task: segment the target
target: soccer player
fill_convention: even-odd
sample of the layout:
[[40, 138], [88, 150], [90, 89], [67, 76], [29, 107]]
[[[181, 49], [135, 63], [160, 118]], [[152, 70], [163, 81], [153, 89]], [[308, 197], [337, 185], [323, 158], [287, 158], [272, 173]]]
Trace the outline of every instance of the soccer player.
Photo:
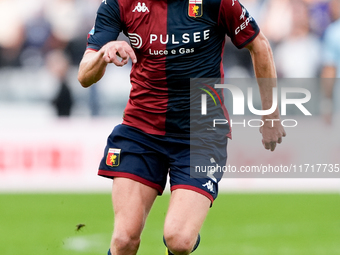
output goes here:
[[[247, 10], [236, 0], [103, 0], [98, 10], [95, 25], [88, 37], [88, 46], [80, 64], [78, 78], [83, 87], [88, 87], [100, 80], [103, 76], [107, 65], [112, 63], [119, 67], [127, 64], [130, 58], [133, 63], [130, 78], [132, 86], [129, 99], [125, 110], [122, 124], [115, 127], [108, 139], [103, 158], [99, 167], [99, 175], [113, 178], [112, 197], [114, 215], [114, 229], [109, 254], [116, 255], [125, 255], [136, 254], [140, 243], [140, 236], [148, 214], [156, 197], [162, 193], [168, 176], [170, 176], [171, 198], [164, 226], [164, 241], [170, 254], [180, 255], [188, 254], [196, 248], [199, 242], [199, 232], [210, 207], [217, 196], [220, 177], [213, 174], [204, 178], [190, 178], [190, 145], [204, 146], [204, 150], [198, 150], [199, 159], [201, 164], [209, 165], [214, 164], [225, 165], [227, 140], [230, 135], [230, 128], [226, 125], [223, 136], [214, 137], [210, 136], [190, 138], [189, 110], [190, 78], [223, 78], [222, 54], [226, 35], [230, 37], [235, 46], [239, 48], [248, 47], [253, 60], [256, 77], [270, 79], [258, 79], [263, 110], [271, 109], [272, 103], [272, 88], [276, 86], [276, 73], [271, 49], [267, 40]], [[263, 146], [267, 149], [273, 151], [277, 143], [281, 142], [285, 132], [279, 121], [270, 122], [266, 121], [261, 129]], [[222, 91], [207, 85], [205, 89], [217, 94], [222, 103], [223, 98]], [[128, 36], [131, 42], [115, 41], [121, 31]], [[279, 119], [279, 112], [277, 108], [272, 114], [263, 117], [263, 119]], [[227, 114], [224, 108], [217, 114]], [[119, 84], [112, 84], [118, 88]]]

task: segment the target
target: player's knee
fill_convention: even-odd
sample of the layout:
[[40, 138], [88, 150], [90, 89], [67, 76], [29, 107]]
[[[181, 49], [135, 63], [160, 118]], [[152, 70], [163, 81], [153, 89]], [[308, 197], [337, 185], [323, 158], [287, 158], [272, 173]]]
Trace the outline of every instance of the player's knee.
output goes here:
[[173, 253], [177, 255], [186, 255], [190, 253], [191, 252], [196, 241], [197, 236], [193, 236], [189, 234], [182, 232], [170, 233], [172, 232], [165, 232], [164, 234], [164, 238], [167, 246], [169, 250]]
[[127, 234], [119, 233], [121, 234], [117, 234], [113, 235], [112, 242], [113, 248], [119, 251], [126, 251], [137, 250], [139, 246], [140, 242], [140, 238], [136, 236], [134, 236]]

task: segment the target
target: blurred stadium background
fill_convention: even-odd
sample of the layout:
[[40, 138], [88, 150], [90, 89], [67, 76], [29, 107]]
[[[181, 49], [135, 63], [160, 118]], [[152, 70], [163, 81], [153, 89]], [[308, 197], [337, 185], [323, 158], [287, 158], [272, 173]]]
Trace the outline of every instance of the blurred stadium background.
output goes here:
[[[94, 23], [95, 13], [102, 0], [0, 0], [0, 255], [27, 254], [105, 254], [108, 244], [112, 227], [112, 216], [110, 198], [111, 181], [95, 176], [107, 137], [114, 125], [120, 123], [130, 88], [129, 79], [130, 65], [121, 68], [109, 67], [104, 78], [97, 84], [88, 89], [82, 88], [77, 80], [78, 65], [86, 46], [86, 38]], [[321, 254], [340, 254], [340, 178], [291, 178], [287, 179], [245, 178], [225, 179], [221, 183], [221, 194], [204, 227], [202, 246], [196, 254]], [[234, 134], [229, 146], [229, 165], [284, 164], [340, 164], [340, 140], [337, 122], [329, 123], [325, 119], [319, 106], [323, 96], [319, 81], [323, 65], [324, 31], [337, 18], [326, 0], [244, 0], [241, 1], [257, 21], [272, 45], [279, 78], [308, 78], [314, 81], [304, 86], [311, 91], [314, 98], [309, 106], [313, 113], [313, 117], [304, 117], [293, 111], [289, 114], [300, 121], [297, 128], [287, 130], [288, 136], [274, 155], [263, 150], [258, 129], [234, 128]], [[148, 222], [143, 238], [140, 254], [164, 254], [161, 241], [162, 225], [168, 199], [167, 195], [158, 200]], [[247, 50], [238, 50], [228, 41], [225, 46], [224, 63], [226, 78], [253, 78], [251, 60]], [[75, 232], [75, 225], [85, 223], [85, 228]]]

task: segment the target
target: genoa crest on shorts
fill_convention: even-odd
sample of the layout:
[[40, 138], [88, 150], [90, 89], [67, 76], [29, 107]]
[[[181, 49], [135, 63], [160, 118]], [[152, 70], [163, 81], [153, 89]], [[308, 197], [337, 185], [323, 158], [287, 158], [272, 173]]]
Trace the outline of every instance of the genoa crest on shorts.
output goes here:
[[111, 148], [109, 148], [106, 159], [106, 164], [109, 166], [113, 167], [117, 167], [120, 163], [120, 155], [121, 149]]
[[189, 0], [189, 6], [188, 15], [191, 17], [201, 17], [203, 13], [203, 8], [202, 10], [203, 4], [203, 0]]

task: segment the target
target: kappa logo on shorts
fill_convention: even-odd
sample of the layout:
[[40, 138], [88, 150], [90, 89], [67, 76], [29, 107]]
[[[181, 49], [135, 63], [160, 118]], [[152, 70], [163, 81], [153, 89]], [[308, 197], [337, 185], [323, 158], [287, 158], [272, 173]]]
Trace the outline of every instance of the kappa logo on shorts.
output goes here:
[[215, 193], [214, 190], [214, 186], [211, 180], [208, 181], [208, 182], [202, 185], [202, 186], [207, 188], [210, 192]]
[[106, 163], [108, 166], [115, 167], [119, 166], [120, 162], [120, 157], [121, 149], [111, 148], [109, 148], [106, 159]]

